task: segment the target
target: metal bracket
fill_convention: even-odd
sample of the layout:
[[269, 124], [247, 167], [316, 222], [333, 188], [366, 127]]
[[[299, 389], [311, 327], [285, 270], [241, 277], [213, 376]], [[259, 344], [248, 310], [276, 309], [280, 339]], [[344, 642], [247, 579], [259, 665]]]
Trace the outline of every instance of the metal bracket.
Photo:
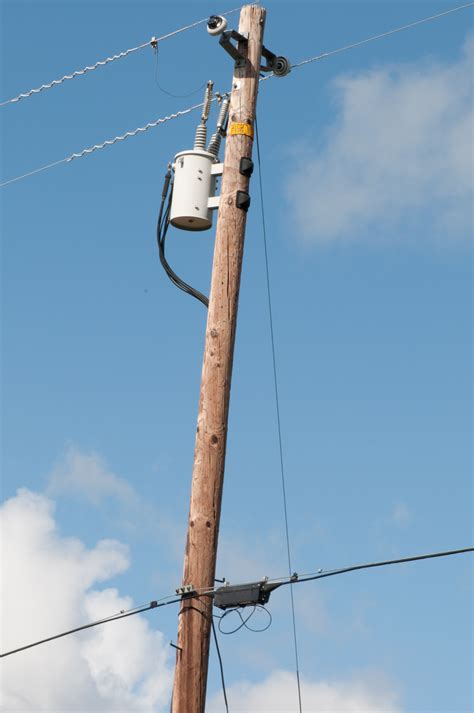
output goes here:
[[211, 167], [211, 175], [216, 175], [218, 176], [223, 174], [223, 168], [224, 164], [221, 162], [217, 163], [214, 163]]
[[222, 33], [219, 40], [220, 44], [235, 61], [235, 67], [238, 68], [245, 66], [247, 60], [245, 57], [231, 41], [231, 38], [237, 42], [248, 43], [249, 33], [241, 34], [235, 30], [230, 30]]
[[277, 56], [265, 47], [262, 47], [262, 55], [265, 59], [265, 64], [260, 66], [260, 72], [273, 72], [277, 76], [284, 76], [291, 71], [291, 66], [287, 58], [282, 56]]
[[269, 50], [264, 46], [262, 48], [262, 55], [265, 59], [265, 65], [261, 65], [260, 71], [265, 72], [269, 72], [273, 70], [274, 62], [277, 56]]

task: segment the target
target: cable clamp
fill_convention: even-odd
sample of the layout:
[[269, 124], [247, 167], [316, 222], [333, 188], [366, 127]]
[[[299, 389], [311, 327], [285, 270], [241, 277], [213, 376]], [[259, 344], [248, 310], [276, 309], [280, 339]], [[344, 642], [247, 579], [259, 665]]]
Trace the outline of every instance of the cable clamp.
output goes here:
[[181, 595], [182, 596], [194, 594], [196, 593], [194, 588], [192, 584], [186, 584], [188, 585], [183, 585], [175, 589], [177, 595]]

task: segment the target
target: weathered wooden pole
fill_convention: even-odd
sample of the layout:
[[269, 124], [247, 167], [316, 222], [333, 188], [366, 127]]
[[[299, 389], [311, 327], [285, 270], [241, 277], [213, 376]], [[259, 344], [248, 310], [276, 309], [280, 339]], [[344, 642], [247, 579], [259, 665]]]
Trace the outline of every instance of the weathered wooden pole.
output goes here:
[[[260, 6], [248, 5], [242, 8], [238, 32], [249, 40], [238, 42], [238, 49], [245, 61], [234, 69], [220, 201], [219, 205], [200, 394], [187, 539], [184, 560], [183, 585], [191, 585], [197, 590], [212, 588], [214, 584], [225, 460], [231, 380], [246, 219], [246, 206], [239, 208], [239, 202], [248, 193], [249, 177], [241, 172], [241, 159], [252, 157], [253, 135], [266, 10]], [[212, 598], [204, 596], [198, 599], [184, 600], [179, 614], [178, 643], [172, 705], [172, 713], [204, 713], [205, 706], [212, 610]]]

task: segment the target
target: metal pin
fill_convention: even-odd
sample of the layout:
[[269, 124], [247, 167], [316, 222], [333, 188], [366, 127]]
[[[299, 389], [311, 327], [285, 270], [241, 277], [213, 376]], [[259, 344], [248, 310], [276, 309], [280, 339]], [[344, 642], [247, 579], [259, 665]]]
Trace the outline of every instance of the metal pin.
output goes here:
[[174, 644], [171, 640], [170, 642], [170, 646], [180, 651], [184, 650], [179, 646]]

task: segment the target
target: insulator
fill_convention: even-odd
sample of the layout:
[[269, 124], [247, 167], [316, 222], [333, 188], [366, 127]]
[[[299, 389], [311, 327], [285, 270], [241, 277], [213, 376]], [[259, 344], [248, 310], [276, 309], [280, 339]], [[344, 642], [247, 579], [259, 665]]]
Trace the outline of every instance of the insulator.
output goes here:
[[221, 142], [222, 136], [220, 132], [215, 132], [212, 136], [208, 145], [207, 151], [217, 157], [219, 153]]
[[206, 150], [207, 133], [207, 129], [206, 124], [202, 123], [197, 126], [195, 135], [194, 148], [196, 150]]
[[230, 101], [230, 97], [225, 97], [222, 101], [217, 121], [217, 130], [220, 134], [225, 125], [229, 109]]
[[226, 124], [230, 102], [230, 98], [226, 96], [222, 101], [217, 121], [216, 132], [212, 136], [208, 145], [207, 151], [213, 154], [217, 157], [220, 149], [222, 136], [224, 135], [224, 128]]
[[209, 115], [212, 98], [212, 92], [214, 84], [212, 80], [209, 80], [206, 87], [204, 99], [204, 103], [201, 120], [204, 124], [207, 122]]

